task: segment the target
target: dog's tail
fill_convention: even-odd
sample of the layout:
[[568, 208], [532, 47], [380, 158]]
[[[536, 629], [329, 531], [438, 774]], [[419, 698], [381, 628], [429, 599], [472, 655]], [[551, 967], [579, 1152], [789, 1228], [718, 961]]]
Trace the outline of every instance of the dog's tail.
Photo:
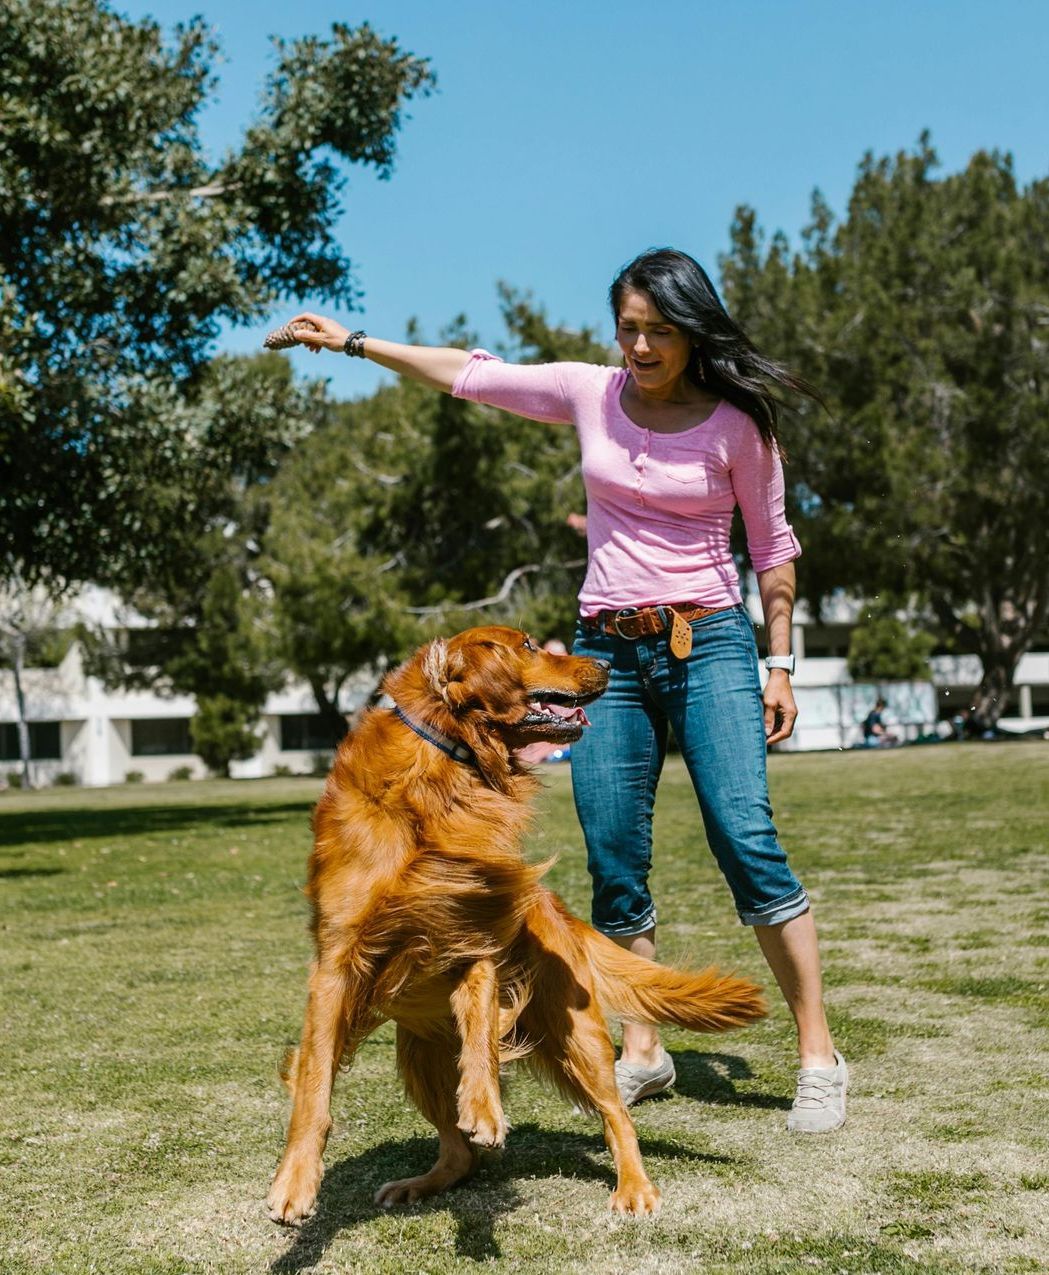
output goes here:
[[721, 972], [713, 967], [700, 971], [678, 970], [635, 956], [587, 926], [586, 947], [594, 975], [598, 999], [605, 1008], [628, 1020], [653, 1024], [673, 1024], [695, 1031], [722, 1031], [745, 1025], [766, 1015], [767, 1007], [760, 988], [747, 980]]

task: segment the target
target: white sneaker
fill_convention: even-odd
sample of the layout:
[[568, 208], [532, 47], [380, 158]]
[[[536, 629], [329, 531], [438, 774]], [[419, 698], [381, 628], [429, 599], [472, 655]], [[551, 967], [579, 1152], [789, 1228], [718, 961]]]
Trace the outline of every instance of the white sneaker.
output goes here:
[[629, 1107], [642, 1099], [663, 1091], [671, 1087], [677, 1078], [672, 1058], [664, 1048], [659, 1064], [654, 1067], [648, 1067], [619, 1060], [615, 1062], [615, 1077], [618, 1089], [625, 1105]]
[[838, 1129], [844, 1124], [846, 1116], [846, 1095], [848, 1080], [848, 1071], [845, 1061], [839, 1052], [835, 1050], [835, 1065], [831, 1067], [817, 1067], [803, 1068], [798, 1071], [795, 1099], [787, 1120], [788, 1132], [823, 1133]]

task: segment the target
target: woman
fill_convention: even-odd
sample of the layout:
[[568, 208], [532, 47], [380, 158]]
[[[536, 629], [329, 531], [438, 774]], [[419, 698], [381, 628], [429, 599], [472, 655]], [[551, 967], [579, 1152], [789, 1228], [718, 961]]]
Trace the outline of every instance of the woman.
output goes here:
[[[579, 434], [587, 499], [588, 562], [574, 652], [607, 659], [613, 667], [608, 691], [590, 710], [592, 725], [572, 750], [573, 790], [587, 845], [595, 927], [636, 954], [654, 958], [656, 913], [647, 889], [654, 797], [671, 725], [700, 802], [707, 838], [731, 890], [742, 923], [751, 926], [797, 1024], [800, 1066], [789, 1130], [826, 1133], [844, 1123], [847, 1067], [831, 1041], [824, 1011], [816, 932], [806, 892], [791, 872], [772, 826], [766, 779], [765, 747], [790, 736], [795, 721], [790, 644], [798, 543], [784, 517], [774, 387], [810, 393], [805, 384], [759, 353], [728, 315], [702, 267], [684, 253], [666, 249], [645, 252], [616, 276], [610, 295], [624, 369], [569, 363], [511, 367], [483, 351], [415, 347], [378, 340], [311, 313], [296, 316], [319, 329], [296, 331], [297, 340], [311, 349], [343, 350], [446, 392], [542, 421], [574, 424]], [[676, 1075], [654, 1028], [626, 1022], [616, 1079], [628, 1105], [671, 1086]], [[741, 508], [765, 617], [770, 671], [762, 698], [753, 631], [741, 605], [738, 578], [728, 541], [735, 505]]]

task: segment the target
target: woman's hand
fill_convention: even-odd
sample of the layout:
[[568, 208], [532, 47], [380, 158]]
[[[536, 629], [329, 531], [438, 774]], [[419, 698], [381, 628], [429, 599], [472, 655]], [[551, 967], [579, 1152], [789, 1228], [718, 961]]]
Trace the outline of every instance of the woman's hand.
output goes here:
[[764, 709], [764, 719], [767, 745], [775, 744], [789, 737], [793, 731], [798, 712], [787, 672], [782, 669], [773, 669], [769, 673], [763, 697]]
[[[472, 356], [466, 351], [457, 347], [439, 348], [394, 343], [368, 336], [359, 349], [369, 361], [396, 373], [446, 393], [451, 391], [459, 375]], [[290, 326], [300, 322], [308, 325], [294, 331], [295, 341], [316, 354], [325, 349], [343, 353], [350, 330], [332, 319], [310, 312], [302, 312], [290, 320]]]
[[293, 334], [296, 340], [314, 353], [319, 353], [322, 348], [338, 352], [342, 351], [350, 331], [334, 320], [313, 313], [305, 312], [297, 315], [290, 321], [292, 325], [301, 322], [313, 324], [315, 331], [305, 327], [296, 330]]

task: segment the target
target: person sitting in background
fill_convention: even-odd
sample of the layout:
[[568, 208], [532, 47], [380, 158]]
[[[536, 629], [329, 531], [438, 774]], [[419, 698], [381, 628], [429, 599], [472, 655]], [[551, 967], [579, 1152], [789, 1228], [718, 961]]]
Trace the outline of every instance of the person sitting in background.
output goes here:
[[864, 744], [868, 747], [875, 747], [894, 746], [900, 742], [899, 736], [887, 729], [883, 719], [883, 712], [887, 706], [887, 701], [880, 696], [876, 701], [874, 708], [863, 721]]

